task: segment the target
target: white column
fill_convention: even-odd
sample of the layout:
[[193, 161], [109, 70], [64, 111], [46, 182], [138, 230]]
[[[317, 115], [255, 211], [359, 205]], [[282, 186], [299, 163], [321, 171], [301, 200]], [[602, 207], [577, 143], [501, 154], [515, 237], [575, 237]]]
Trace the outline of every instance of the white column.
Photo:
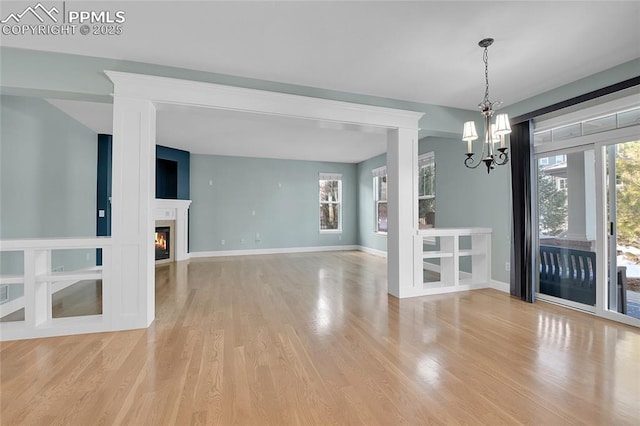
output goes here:
[[105, 290], [105, 297], [111, 301], [113, 325], [114, 329], [144, 328], [150, 325], [155, 315], [155, 276], [153, 243], [154, 237], [155, 163], [155, 142], [156, 120], [155, 108], [149, 100], [129, 98], [115, 95], [114, 99], [113, 144], [112, 213], [112, 286]]
[[49, 282], [38, 282], [37, 277], [41, 275], [51, 275], [51, 250], [44, 250], [30, 249], [24, 251], [24, 282], [25, 322], [28, 327], [33, 328], [40, 326], [48, 322], [52, 317], [52, 302]]
[[184, 207], [177, 208], [176, 215], [176, 229], [175, 260], [180, 261], [188, 259], [188, 203], [185, 209]]
[[567, 194], [568, 200], [568, 229], [566, 239], [583, 241], [587, 240], [586, 233], [585, 175], [585, 161], [583, 151], [576, 153], [567, 154], [567, 181], [568, 189]]
[[387, 138], [388, 236], [387, 234], [388, 292], [392, 295], [398, 297], [405, 297], [410, 293], [414, 283], [414, 236], [417, 230], [417, 168], [418, 146], [418, 130], [394, 129], [388, 131]]

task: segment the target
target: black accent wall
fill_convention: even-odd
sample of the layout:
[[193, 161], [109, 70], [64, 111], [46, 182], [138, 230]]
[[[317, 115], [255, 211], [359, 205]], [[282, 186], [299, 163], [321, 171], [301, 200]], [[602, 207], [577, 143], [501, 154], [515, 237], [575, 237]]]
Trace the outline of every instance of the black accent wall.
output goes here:
[[[175, 199], [190, 199], [190, 152], [162, 146], [156, 146], [156, 198]], [[98, 134], [96, 213], [97, 217], [96, 236], [111, 236], [111, 206], [110, 199], [112, 192], [112, 135]]]
[[[96, 213], [97, 217], [96, 224], [96, 236], [111, 236], [111, 206], [110, 199], [112, 191], [112, 136], [105, 134], [98, 134], [97, 165], [97, 181], [96, 204]], [[96, 254], [96, 265], [102, 265], [102, 254], [101, 249], [97, 249]]]
[[156, 198], [169, 199], [179, 199], [186, 200], [190, 199], [190, 152], [158, 145], [156, 147]]

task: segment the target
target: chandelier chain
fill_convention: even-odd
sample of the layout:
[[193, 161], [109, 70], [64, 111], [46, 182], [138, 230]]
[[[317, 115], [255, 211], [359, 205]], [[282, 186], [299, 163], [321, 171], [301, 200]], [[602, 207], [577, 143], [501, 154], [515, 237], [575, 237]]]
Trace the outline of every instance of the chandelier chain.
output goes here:
[[483, 103], [488, 106], [490, 102], [489, 99], [489, 86], [488, 65], [488, 47], [484, 48], [483, 60], [485, 64], [485, 92], [484, 99]]

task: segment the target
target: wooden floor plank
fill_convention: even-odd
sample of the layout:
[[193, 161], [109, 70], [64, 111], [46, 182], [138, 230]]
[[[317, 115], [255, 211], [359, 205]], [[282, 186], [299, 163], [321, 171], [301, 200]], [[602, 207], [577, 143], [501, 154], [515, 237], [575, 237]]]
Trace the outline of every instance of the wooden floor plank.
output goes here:
[[[491, 289], [399, 300], [386, 294], [386, 260], [356, 251], [200, 259], [156, 267], [156, 319], [150, 329], [0, 343], [0, 425], [44, 424], [77, 425], [145, 424], [162, 425], [300, 425], [351, 424], [375, 425], [406, 424], [593, 424], [640, 425], [640, 330], [541, 302], [531, 305]], [[86, 308], [98, 304], [85, 299], [96, 292], [74, 293], [70, 286], [67, 300], [57, 304], [62, 316], [77, 303]]]

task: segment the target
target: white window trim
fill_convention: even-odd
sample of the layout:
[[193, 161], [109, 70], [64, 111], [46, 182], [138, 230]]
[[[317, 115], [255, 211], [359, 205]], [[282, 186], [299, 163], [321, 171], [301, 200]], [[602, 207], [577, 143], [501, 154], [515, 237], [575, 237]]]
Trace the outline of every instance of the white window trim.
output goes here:
[[382, 166], [372, 170], [372, 177], [376, 177], [385, 176], [387, 175], [387, 168], [386, 166]]
[[419, 155], [418, 160], [418, 166], [419, 168], [426, 164], [431, 162], [435, 162], [435, 153], [433, 151]]
[[[600, 132], [582, 134], [582, 127], [583, 123], [612, 115], [616, 115], [632, 110], [638, 109], [640, 106], [637, 95], [631, 95], [623, 98], [570, 112], [557, 116], [558, 112], [549, 114], [550, 118], [543, 116], [534, 120], [534, 135], [550, 132], [551, 137], [550, 141], [534, 143], [534, 152], [545, 152], [560, 149], [596, 143], [601, 139]], [[603, 131], [610, 138], [615, 138], [619, 135], [622, 135], [621, 139], [637, 134], [637, 129], [639, 125], [630, 125], [623, 127], [616, 127], [617, 128]], [[579, 135], [559, 140], [553, 140], [553, 133], [555, 130], [575, 125], [579, 125], [581, 134]]]
[[319, 216], [318, 221], [319, 233], [324, 234], [341, 234], [343, 231], [342, 225], [343, 225], [342, 205], [343, 201], [342, 186], [342, 174], [336, 173], [319, 173], [318, 176], [318, 196], [320, 188], [319, 182], [322, 180], [333, 180], [338, 181], [338, 201], [323, 201], [319, 200], [319, 205], [326, 204], [333, 204], [338, 206], [338, 229], [321, 229], [321, 219]]
[[601, 117], [622, 112], [633, 109], [638, 108], [638, 100], [637, 95], [631, 95], [615, 100], [590, 107], [580, 109], [576, 111], [549, 118], [542, 117], [534, 120], [534, 132], [539, 133], [574, 124], [595, 119]]

